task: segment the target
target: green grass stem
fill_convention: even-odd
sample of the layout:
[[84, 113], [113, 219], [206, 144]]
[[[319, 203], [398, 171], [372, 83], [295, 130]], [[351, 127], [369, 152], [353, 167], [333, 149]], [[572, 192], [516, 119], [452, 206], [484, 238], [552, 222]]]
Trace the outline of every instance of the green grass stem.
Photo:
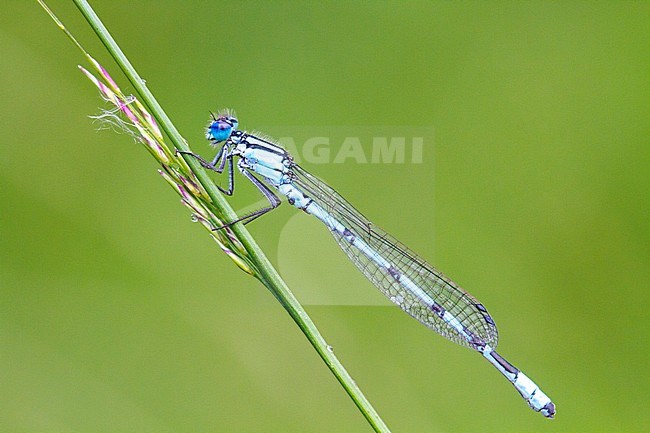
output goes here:
[[[351, 398], [372, 427], [376, 432], [389, 432], [388, 428], [326, 342], [311, 319], [257, 244], [241, 223], [232, 225], [232, 232], [244, 249], [255, 270], [254, 274], [271, 292], [286, 310]], [[86, 0], [73, 0], [76, 5], [140, 96], [141, 101], [153, 115], [176, 149], [183, 151], [190, 151], [188, 144], [178, 131], [139, 75]], [[185, 162], [207, 193], [210, 199], [219, 211], [222, 218], [227, 221], [235, 220], [237, 215], [205, 171], [194, 158], [184, 155]], [[57, 24], [88, 57], [92, 59], [45, 4], [42, 0], [37, 0]]]

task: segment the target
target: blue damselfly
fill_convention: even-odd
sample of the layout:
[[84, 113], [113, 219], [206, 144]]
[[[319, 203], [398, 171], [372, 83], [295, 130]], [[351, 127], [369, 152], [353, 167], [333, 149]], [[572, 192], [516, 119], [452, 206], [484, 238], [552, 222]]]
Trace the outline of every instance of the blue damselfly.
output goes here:
[[230, 222], [227, 226], [239, 221], [247, 223], [280, 205], [281, 201], [270, 188], [285, 196], [290, 204], [319, 219], [326, 225], [341, 248], [368, 279], [395, 304], [424, 325], [456, 343], [478, 351], [512, 383], [531, 408], [549, 418], [555, 416], [555, 406], [534, 382], [497, 353], [498, 331], [495, 323], [485, 307], [476, 299], [388, 234], [373, 224], [328, 185], [299, 166], [288, 152], [268, 138], [238, 130], [238, 121], [229, 111], [212, 117], [206, 135], [213, 145], [221, 147], [214, 159], [209, 162], [200, 156], [190, 152], [182, 152], [193, 156], [206, 168], [222, 174], [227, 169], [229, 180], [229, 189], [219, 189], [227, 195], [232, 195], [234, 188], [234, 156], [239, 158], [236, 164], [239, 171], [259, 189], [269, 202], [269, 206]]

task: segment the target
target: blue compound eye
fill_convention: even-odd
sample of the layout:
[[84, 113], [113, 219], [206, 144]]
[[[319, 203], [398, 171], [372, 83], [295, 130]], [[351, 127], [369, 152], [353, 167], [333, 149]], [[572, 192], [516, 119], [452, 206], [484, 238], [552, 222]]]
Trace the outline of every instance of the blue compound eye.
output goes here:
[[215, 119], [209, 124], [207, 134], [207, 138], [216, 143], [221, 142], [227, 140], [230, 136], [234, 128], [236, 128], [238, 123], [236, 118], [229, 116], [220, 116]]

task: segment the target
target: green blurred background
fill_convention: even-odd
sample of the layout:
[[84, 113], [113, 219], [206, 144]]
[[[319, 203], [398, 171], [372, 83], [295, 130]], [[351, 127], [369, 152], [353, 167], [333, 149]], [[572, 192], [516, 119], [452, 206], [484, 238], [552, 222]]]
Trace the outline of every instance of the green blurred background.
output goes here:
[[[650, 5], [646, 2], [376, 2], [302, 2], [94, 1], [96, 10], [193, 148], [206, 156], [211, 152], [202, 136], [209, 109], [235, 107], [243, 127], [281, 136], [301, 128], [434, 128], [436, 139], [427, 141], [422, 164], [324, 164], [306, 167], [326, 179], [363, 212], [469, 290], [487, 306], [500, 327], [500, 352], [542, 386], [558, 406], [557, 418], [551, 422], [529, 410], [509, 383], [477, 354], [438, 337], [392, 306], [312, 305], [307, 307], [323, 334], [392, 430], [408, 432], [575, 432], [650, 431], [648, 353], [650, 130]], [[102, 105], [94, 88], [75, 68], [85, 60], [34, 1], [5, 1], [0, 30], [2, 109], [0, 124], [3, 134], [0, 167], [0, 430], [10, 432], [112, 431], [367, 432], [370, 427], [282, 308], [259, 283], [238, 270], [191, 219], [173, 192], [155, 172], [155, 162], [127, 136], [100, 130], [87, 117]], [[323, 294], [334, 288], [375, 293], [327, 236], [324, 228], [286, 205], [249, 228], [293, 287]], [[126, 82], [71, 2], [51, 0], [50, 5], [93, 54], [126, 86]], [[234, 208], [257, 202], [258, 194], [240, 178]], [[315, 258], [292, 266], [282, 250]], [[300, 230], [286, 230], [299, 217]]]

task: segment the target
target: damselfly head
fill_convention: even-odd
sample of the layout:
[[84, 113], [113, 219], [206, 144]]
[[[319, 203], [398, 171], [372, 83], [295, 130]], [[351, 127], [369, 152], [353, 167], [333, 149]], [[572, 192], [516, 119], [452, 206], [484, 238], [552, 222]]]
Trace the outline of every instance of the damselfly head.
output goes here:
[[230, 136], [233, 130], [237, 128], [238, 124], [238, 119], [229, 113], [220, 114], [216, 116], [211, 113], [211, 120], [207, 127], [206, 138], [214, 144], [227, 140]]

